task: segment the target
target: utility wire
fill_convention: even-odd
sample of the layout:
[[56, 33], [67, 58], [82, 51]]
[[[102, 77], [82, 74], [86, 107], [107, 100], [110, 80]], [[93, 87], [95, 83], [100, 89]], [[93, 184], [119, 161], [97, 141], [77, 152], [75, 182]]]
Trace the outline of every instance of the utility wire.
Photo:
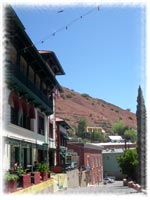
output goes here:
[[[96, 8], [92, 8], [92, 9], [76, 18], [71, 21], [66, 25], [57, 29], [57, 30], [44, 37], [44, 38], [29, 46], [22, 49], [20, 50], [25, 50], [23, 51], [27, 50], [27, 49], [32, 47], [38, 44], [42, 44], [46, 41], [52, 37], [56, 36], [56, 34], [64, 30], [68, 30], [68, 28], [78, 21], [91, 14], [92, 13], [100, 10], [100, 9], [99, 5], [96, 10]], [[63, 12], [62, 10], [60, 11], [58, 11], [58, 13]]]

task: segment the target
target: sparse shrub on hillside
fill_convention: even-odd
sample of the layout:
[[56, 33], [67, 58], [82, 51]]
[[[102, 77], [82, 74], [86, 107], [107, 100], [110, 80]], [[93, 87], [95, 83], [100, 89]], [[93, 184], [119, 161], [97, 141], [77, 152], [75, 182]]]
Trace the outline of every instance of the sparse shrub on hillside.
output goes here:
[[83, 137], [83, 133], [86, 132], [87, 126], [87, 122], [85, 118], [80, 118], [80, 120], [78, 122], [78, 127], [77, 136], [81, 137], [82, 139]]
[[127, 108], [126, 111], [131, 112], [131, 109], [129, 108]]
[[66, 99], [66, 95], [65, 94], [61, 94], [61, 98]]
[[115, 136], [117, 134], [123, 136], [126, 129], [126, 128], [122, 120], [120, 120], [112, 124], [112, 132]]
[[122, 120], [122, 117], [119, 117], [119, 120]]
[[66, 94], [66, 98], [72, 98], [72, 94], [71, 93], [67, 93], [69, 94]]
[[90, 133], [90, 136], [91, 142], [104, 142], [105, 140], [105, 135], [102, 131], [98, 130], [94, 130], [94, 131]]
[[111, 108], [112, 111], [115, 109]]
[[128, 119], [132, 120], [134, 119], [130, 116], [129, 115]]
[[91, 96], [85, 93], [84, 93], [82, 94], [81, 95], [81, 96], [87, 99], [91, 98]]
[[102, 103], [102, 107], [105, 107], [104, 103], [103, 105]]
[[91, 114], [90, 112], [89, 117], [92, 117], [92, 113]]
[[69, 118], [65, 116], [63, 119], [65, 121], [70, 121], [70, 119]]
[[72, 92], [72, 94], [71, 92], [72, 96], [76, 96], [76, 94]]
[[119, 111], [117, 110], [114, 111], [117, 113], [119, 113]]
[[90, 104], [95, 105], [95, 103], [93, 102]]

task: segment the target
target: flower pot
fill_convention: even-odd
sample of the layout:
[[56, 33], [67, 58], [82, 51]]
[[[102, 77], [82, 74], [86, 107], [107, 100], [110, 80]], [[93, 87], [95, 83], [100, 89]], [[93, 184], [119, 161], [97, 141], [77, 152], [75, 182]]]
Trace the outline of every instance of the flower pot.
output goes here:
[[31, 185], [31, 175], [29, 174], [22, 174], [21, 177], [22, 187], [25, 188], [32, 186]]
[[51, 166], [51, 171], [53, 171], [55, 173], [62, 173], [62, 167], [60, 166]]
[[51, 176], [51, 172], [48, 172], [48, 177], [50, 180]]
[[32, 183], [36, 184], [40, 183], [40, 172], [33, 172], [32, 174], [31, 172], [31, 177]]
[[8, 180], [10, 181], [6, 180], [5, 183], [5, 192], [7, 193], [11, 193], [17, 191], [17, 180]]
[[42, 181], [44, 181], [48, 180], [48, 172], [41, 172], [40, 175], [41, 173], [41, 177]]

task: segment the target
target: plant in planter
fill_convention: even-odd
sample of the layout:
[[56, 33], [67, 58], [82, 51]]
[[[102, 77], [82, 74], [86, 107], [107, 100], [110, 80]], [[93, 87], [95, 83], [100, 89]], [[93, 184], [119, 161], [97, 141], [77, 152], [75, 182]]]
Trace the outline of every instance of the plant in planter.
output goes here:
[[5, 190], [4, 191], [8, 193], [11, 193], [16, 191], [17, 189], [17, 181], [19, 178], [20, 177], [16, 174], [12, 174], [8, 172], [7, 173], [6, 172], [4, 176], [5, 186]]
[[47, 163], [39, 163], [37, 166], [37, 170], [40, 171], [41, 176], [43, 181], [46, 181], [48, 178], [48, 174], [49, 168]]
[[41, 183], [40, 182], [40, 172], [38, 171], [34, 171], [36, 172], [32, 172], [31, 175], [31, 182], [35, 184]]
[[26, 173], [27, 171], [28, 170], [21, 168], [23, 167], [19, 167], [18, 166], [17, 171], [19, 178], [19, 186], [25, 188], [29, 187], [30, 185], [31, 187], [31, 174], [30, 173]]
[[48, 172], [48, 178], [51, 178], [51, 171], [49, 167]]

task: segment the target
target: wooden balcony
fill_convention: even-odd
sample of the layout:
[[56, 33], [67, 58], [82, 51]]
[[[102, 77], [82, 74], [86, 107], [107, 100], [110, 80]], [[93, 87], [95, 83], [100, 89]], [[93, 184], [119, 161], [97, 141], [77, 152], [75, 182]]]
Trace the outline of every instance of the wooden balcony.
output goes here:
[[32, 102], [36, 105], [34, 106], [40, 107], [42, 111], [49, 115], [53, 113], [53, 106], [52, 99], [48, 99], [48, 95], [47, 97], [40, 89], [36, 87], [32, 81], [31, 81], [26, 77], [24, 75], [19, 69], [19, 66], [15, 65], [11, 64], [13, 63], [7, 63], [9, 64], [7, 70], [8, 68], [6, 75], [6, 81], [11, 89], [15, 88], [17, 91], [26, 96], [26, 98], [30, 101], [34, 101]]

